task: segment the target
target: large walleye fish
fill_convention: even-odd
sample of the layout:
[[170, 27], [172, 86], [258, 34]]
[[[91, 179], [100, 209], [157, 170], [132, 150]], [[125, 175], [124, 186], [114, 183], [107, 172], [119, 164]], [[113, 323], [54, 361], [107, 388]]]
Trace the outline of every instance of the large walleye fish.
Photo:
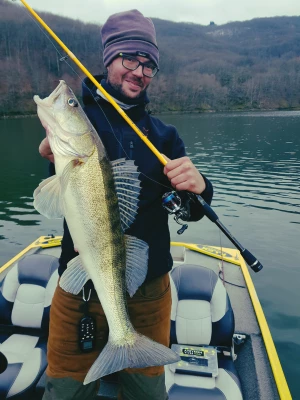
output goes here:
[[43, 181], [34, 192], [34, 208], [48, 218], [65, 217], [76, 249], [80, 254], [68, 263], [68, 267], [61, 277], [59, 285], [66, 291], [75, 294], [79, 293], [88, 279], [92, 279], [96, 291], [105, 313], [109, 326], [109, 335], [108, 342], [90, 369], [83, 384], [128, 367], [140, 368], [148, 366], [163, 365], [178, 361], [178, 356], [170, 349], [136, 332], [129, 319], [126, 304], [126, 288], [131, 297], [146, 278], [148, 259], [148, 244], [134, 237], [124, 235], [124, 230], [131, 225], [135, 218], [140, 187], [137, 169], [133, 162], [122, 159], [110, 162], [99, 136], [86, 116], [74, 94], [64, 81], [60, 81], [56, 89], [45, 99], [33, 96], [38, 108], [38, 115], [47, 133], [51, 149], [54, 155], [56, 175]]

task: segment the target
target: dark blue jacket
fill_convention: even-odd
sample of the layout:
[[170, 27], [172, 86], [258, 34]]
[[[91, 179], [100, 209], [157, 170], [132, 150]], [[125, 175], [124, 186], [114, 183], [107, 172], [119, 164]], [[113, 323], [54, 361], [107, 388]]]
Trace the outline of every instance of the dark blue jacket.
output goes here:
[[[84, 110], [97, 131], [105, 147], [111, 161], [124, 157], [134, 160], [141, 174], [141, 192], [139, 198], [139, 210], [135, 221], [126, 233], [134, 236], [145, 241], [149, 244], [149, 259], [147, 281], [168, 272], [171, 268], [173, 263], [170, 253], [170, 237], [168, 225], [168, 215], [162, 206], [162, 194], [173, 189], [163, 172], [163, 167], [157, 158], [126, 122], [109, 103], [96, 93], [96, 89], [90, 80], [86, 79], [83, 88], [83, 96]], [[127, 114], [158, 150], [169, 158], [174, 159], [185, 156], [185, 147], [174, 126], [165, 124], [145, 111], [145, 103], [127, 110]], [[60, 274], [64, 270], [68, 261], [77, 255], [73, 250], [73, 244], [66, 226], [63, 241]], [[204, 216], [200, 204], [191, 204], [191, 220], [198, 220]], [[203, 198], [210, 204], [213, 192], [211, 183], [205, 178], [206, 184], [206, 189], [202, 194]]]

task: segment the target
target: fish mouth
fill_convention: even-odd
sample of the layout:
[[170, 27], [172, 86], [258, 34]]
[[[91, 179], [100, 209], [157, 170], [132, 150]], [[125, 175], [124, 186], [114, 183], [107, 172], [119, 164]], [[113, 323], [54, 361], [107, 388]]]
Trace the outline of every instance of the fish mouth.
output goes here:
[[52, 116], [52, 114], [50, 110], [55, 100], [64, 93], [66, 93], [68, 89], [68, 86], [64, 80], [60, 80], [59, 83], [55, 89], [49, 95], [49, 96], [42, 99], [37, 95], [33, 96], [34, 101], [38, 107], [38, 114], [40, 118], [40, 119], [44, 120], [48, 117]]
[[67, 92], [68, 88], [67, 84], [64, 80], [60, 80], [58, 85], [51, 93], [47, 98], [41, 99], [37, 94], [32, 98], [37, 105], [37, 113], [44, 128], [45, 128], [47, 136], [51, 136], [51, 124], [53, 127], [56, 123], [53, 112], [52, 107], [56, 99], [63, 94]]
[[59, 97], [61, 93], [67, 89], [68, 87], [65, 81], [64, 80], [60, 80], [58, 85], [51, 94], [47, 97], [43, 99], [42, 99], [37, 95], [34, 96], [33, 99], [38, 106], [47, 107], [51, 107], [52, 103]]
[[[46, 132], [53, 154], [67, 155], [67, 156], [84, 158], [87, 154], [78, 153], [71, 143], [71, 139], [77, 135], [74, 132], [74, 127], [70, 126], [68, 131], [67, 123], [73, 116], [73, 111], [70, 106], [67, 105], [67, 99], [76, 97], [64, 80], [60, 80], [58, 85], [47, 98], [42, 99], [36, 94], [33, 99], [37, 105], [37, 113], [41, 123]], [[88, 125], [87, 128], [82, 134], [88, 132]], [[80, 132], [78, 136], [82, 136]]]

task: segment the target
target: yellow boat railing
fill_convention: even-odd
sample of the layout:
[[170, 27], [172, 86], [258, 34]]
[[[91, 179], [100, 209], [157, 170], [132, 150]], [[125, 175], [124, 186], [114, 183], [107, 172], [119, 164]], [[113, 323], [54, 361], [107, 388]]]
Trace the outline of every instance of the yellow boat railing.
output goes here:
[[42, 236], [28, 246], [14, 257], [6, 263], [0, 268], [0, 274], [7, 269], [16, 262], [20, 258], [31, 250], [35, 248], [43, 248], [60, 246], [61, 242], [62, 236], [56, 236], [54, 237], [50, 236]]

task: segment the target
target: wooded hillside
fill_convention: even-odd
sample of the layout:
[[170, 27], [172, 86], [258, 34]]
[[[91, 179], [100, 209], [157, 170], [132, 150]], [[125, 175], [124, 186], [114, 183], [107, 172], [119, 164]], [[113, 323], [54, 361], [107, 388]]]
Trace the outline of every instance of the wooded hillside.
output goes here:
[[[234, 22], [219, 26], [215, 25], [203, 26], [190, 23], [178, 23], [157, 19], [153, 19], [157, 32], [157, 37], [160, 50], [160, 71], [150, 87], [151, 109], [156, 112], [169, 111], [190, 111], [252, 109], [300, 109], [300, 16], [290, 17], [262, 18], [243, 22]], [[6, 0], [0, 0], [0, 68], [1, 72], [0, 91], [0, 115], [4, 115], [35, 112], [36, 106], [32, 99], [34, 94], [39, 94], [41, 98], [49, 95], [60, 79], [65, 79], [80, 98], [81, 82], [73, 69], [83, 78], [83, 73], [69, 60], [70, 67], [64, 62], [60, 61], [60, 56], [47, 38], [44, 30], [28, 14], [24, 7]], [[94, 75], [104, 71], [99, 26], [46, 13], [39, 14], [69, 48]], [[55, 46], [63, 56], [63, 52], [55, 42]]]

